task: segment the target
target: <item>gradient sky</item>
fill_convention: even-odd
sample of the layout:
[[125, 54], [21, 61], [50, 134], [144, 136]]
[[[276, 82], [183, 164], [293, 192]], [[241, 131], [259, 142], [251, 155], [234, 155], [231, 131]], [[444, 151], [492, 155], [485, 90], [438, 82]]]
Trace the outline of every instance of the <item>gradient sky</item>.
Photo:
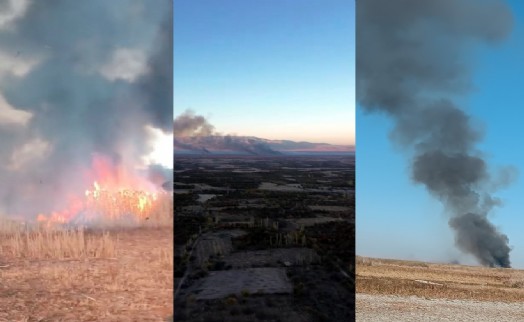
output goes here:
[[[453, 236], [447, 225], [447, 217], [441, 204], [431, 197], [422, 186], [412, 184], [407, 157], [388, 140], [389, 131], [393, 128], [393, 122], [381, 115], [364, 113], [357, 106], [357, 134], [358, 140], [357, 155], [357, 254], [366, 256], [441, 261], [457, 259], [464, 263], [476, 263], [471, 257], [463, 255], [454, 247]], [[474, 63], [473, 82], [477, 88], [460, 102], [473, 119], [485, 127], [485, 137], [479, 148], [483, 150], [492, 169], [507, 165], [513, 165], [519, 170], [519, 176], [512, 185], [494, 194], [504, 201], [504, 206], [494, 210], [490, 218], [499, 229], [508, 236], [513, 249], [510, 254], [513, 267], [524, 268], [524, 140], [522, 121], [524, 117], [522, 98], [524, 67], [524, 1], [514, 0], [509, 2], [515, 20], [512, 33], [503, 43], [492, 47], [478, 47], [471, 59]]]
[[354, 86], [354, 2], [345, 0], [248, 0], [174, 0], [174, 118], [188, 109], [206, 117], [218, 132], [225, 134], [248, 135], [271, 139], [286, 139], [337, 144], [354, 144], [355, 109]]

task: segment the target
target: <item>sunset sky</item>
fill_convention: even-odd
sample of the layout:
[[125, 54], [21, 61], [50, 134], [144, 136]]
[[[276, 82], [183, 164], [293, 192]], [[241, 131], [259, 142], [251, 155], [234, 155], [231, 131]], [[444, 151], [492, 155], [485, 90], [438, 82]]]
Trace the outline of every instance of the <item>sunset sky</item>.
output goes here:
[[355, 138], [354, 59], [354, 2], [338, 0], [331, 1], [315, 0], [300, 1], [288, 0], [248, 1], [234, 0], [216, 1], [212, 0], [174, 1], [174, 118], [189, 109], [199, 115], [204, 115], [219, 133], [253, 136], [270, 139], [282, 139], [339, 144], [354, 144]]

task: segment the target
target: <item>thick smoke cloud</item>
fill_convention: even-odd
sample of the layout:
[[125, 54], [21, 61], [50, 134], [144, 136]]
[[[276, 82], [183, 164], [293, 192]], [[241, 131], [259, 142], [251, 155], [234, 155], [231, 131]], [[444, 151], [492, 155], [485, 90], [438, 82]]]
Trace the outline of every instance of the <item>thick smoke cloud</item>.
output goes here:
[[214, 131], [214, 127], [202, 116], [196, 115], [191, 111], [186, 111], [181, 115], [176, 118], [173, 123], [173, 131], [175, 137], [183, 137], [202, 136], [206, 136], [213, 135]]
[[83, 171], [90, 166], [93, 154], [100, 154], [111, 157], [115, 164], [134, 165], [151, 150], [146, 124], [171, 133], [172, 107], [172, 0], [64, 1], [60, 0], [32, 1], [11, 0], [0, 6], [0, 17], [9, 15], [10, 21], [0, 25], [0, 56], [4, 57], [0, 63], [0, 94], [5, 100], [10, 112], [0, 113], [0, 118], [5, 118], [5, 113], [19, 117], [25, 113], [30, 116], [26, 124], [0, 123], [0, 175], [2, 182], [0, 189], [0, 213], [32, 217], [37, 212], [47, 213], [67, 205], [67, 196], [82, 194], [87, 183]]
[[460, 216], [451, 218], [449, 222], [450, 226], [457, 231], [457, 243], [470, 252], [476, 255], [482, 265], [491, 266], [510, 267], [510, 260], [508, 255], [510, 251], [508, 237], [497, 231], [496, 227], [491, 224], [485, 216], [471, 213], [468, 213]]
[[[400, 0], [396, 1], [380, 0], [357, 1], [357, 22], [356, 61], [357, 99], [361, 107], [368, 112], [383, 112], [395, 121], [395, 127], [390, 136], [393, 140], [413, 153], [412, 166], [412, 179], [417, 183], [423, 184], [429, 192], [442, 201], [453, 217], [448, 221], [456, 236], [455, 240], [458, 248], [475, 256], [482, 265], [510, 267], [508, 238], [497, 230], [487, 219], [488, 210], [500, 203], [487, 192], [495, 185], [486, 163], [476, 146], [482, 137], [482, 132], [473, 126], [469, 116], [452, 101], [455, 96], [466, 94], [472, 87], [471, 76], [467, 53], [475, 43], [496, 43], [503, 39], [511, 30], [512, 18], [508, 9], [501, 0]], [[505, 171], [501, 180], [507, 183], [514, 174], [510, 171]]]
[[154, 51], [148, 61], [150, 72], [140, 79], [139, 83], [141, 91], [145, 99], [144, 107], [151, 115], [153, 124], [166, 132], [172, 132], [171, 117], [165, 117], [172, 115], [173, 97], [172, 98], [173, 78], [173, 28], [172, 13], [168, 9], [167, 16], [161, 25], [153, 47]]
[[244, 137], [228, 135], [223, 135], [214, 131], [214, 126], [209, 123], [206, 118], [200, 115], [196, 115], [191, 111], [186, 111], [175, 119], [173, 124], [174, 142], [175, 147], [186, 150], [200, 151], [205, 153], [209, 153], [208, 149], [230, 150], [255, 155], [276, 155], [281, 153], [270, 148], [268, 144], [259, 139], [248, 137]]

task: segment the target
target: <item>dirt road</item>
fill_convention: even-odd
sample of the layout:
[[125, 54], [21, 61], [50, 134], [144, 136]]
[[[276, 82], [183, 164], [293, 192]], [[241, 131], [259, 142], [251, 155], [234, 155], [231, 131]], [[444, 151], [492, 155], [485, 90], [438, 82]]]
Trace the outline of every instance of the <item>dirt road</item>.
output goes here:
[[493, 302], [462, 300], [434, 299], [426, 299], [413, 296], [409, 297], [389, 295], [380, 295], [356, 294], [356, 320], [361, 322], [370, 321], [376, 322], [385, 321], [472, 321], [480, 322], [495, 321], [524, 321], [524, 303], [515, 303]]
[[[176, 290], [174, 293], [174, 298], [177, 298], [177, 296], [188, 275], [190, 274], [193, 268], [193, 266], [192, 262], [189, 262], [188, 266], [183, 276], [178, 283]], [[201, 235], [199, 235], [192, 244], [190, 253], [189, 253], [188, 257], [191, 258], [193, 252], [196, 247], [197, 246], [200, 239]]]

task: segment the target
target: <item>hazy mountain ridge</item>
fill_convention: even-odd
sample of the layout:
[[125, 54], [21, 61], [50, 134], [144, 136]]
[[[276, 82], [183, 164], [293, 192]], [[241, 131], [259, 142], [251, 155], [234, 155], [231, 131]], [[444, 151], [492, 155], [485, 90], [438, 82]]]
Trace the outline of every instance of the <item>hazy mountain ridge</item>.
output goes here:
[[228, 136], [213, 135], [209, 136], [174, 137], [174, 150], [175, 154], [230, 154], [253, 155], [288, 155], [309, 153], [314, 154], [342, 154], [354, 152], [354, 146], [348, 145], [335, 145], [324, 143], [298, 142], [290, 140], [272, 140], [249, 136]]

